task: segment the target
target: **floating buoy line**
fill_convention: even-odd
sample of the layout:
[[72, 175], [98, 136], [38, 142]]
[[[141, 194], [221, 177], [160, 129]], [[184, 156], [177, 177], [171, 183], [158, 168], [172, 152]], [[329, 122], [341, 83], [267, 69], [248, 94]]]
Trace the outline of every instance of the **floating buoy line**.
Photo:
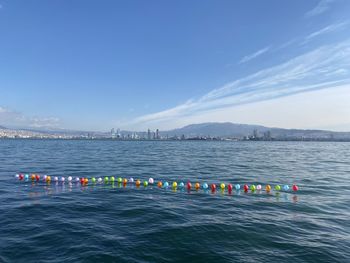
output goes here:
[[189, 181], [186, 183], [173, 181], [171, 184], [167, 181], [157, 181], [152, 178], [142, 181], [140, 179], [126, 178], [110, 176], [100, 177], [93, 177], [89, 178], [85, 177], [71, 177], [73, 176], [63, 177], [34, 174], [24, 174], [20, 173], [15, 175], [15, 178], [20, 181], [27, 182], [43, 182], [46, 184], [51, 184], [51, 182], [55, 182], [57, 184], [73, 183], [80, 184], [83, 186], [102, 184], [117, 184], [121, 186], [133, 185], [137, 187], [142, 187], [156, 186], [159, 188], [165, 188], [179, 189], [191, 191], [192, 190], [196, 191], [203, 190], [215, 192], [219, 188], [222, 192], [227, 190], [230, 194], [234, 190], [238, 191], [242, 190], [245, 192], [259, 192], [264, 191], [268, 193], [273, 191], [278, 192], [282, 191], [287, 192], [291, 191], [295, 192], [299, 190], [299, 187], [295, 184], [290, 186], [287, 184], [282, 185], [278, 184], [274, 185], [266, 184], [267, 185], [256, 184], [234, 184], [228, 183], [227, 185], [224, 183], [214, 184], [216, 183], [209, 184], [205, 182], [203, 183], [198, 182], [192, 183]]

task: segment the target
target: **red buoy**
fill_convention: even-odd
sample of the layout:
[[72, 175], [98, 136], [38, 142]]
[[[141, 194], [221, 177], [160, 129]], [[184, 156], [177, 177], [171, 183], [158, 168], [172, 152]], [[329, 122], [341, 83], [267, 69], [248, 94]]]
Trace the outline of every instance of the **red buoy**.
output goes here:
[[215, 184], [211, 184], [211, 190], [214, 192], [216, 189], [216, 185]]
[[292, 187], [293, 191], [298, 191], [298, 186], [297, 185], [293, 185]]
[[244, 191], [247, 192], [248, 192], [249, 188], [250, 187], [246, 184], [245, 186], [244, 184]]
[[227, 187], [229, 192], [232, 192], [233, 187], [232, 184], [228, 184], [228, 186]]
[[189, 181], [187, 184], [187, 189], [190, 190], [191, 190], [192, 185], [191, 184]]

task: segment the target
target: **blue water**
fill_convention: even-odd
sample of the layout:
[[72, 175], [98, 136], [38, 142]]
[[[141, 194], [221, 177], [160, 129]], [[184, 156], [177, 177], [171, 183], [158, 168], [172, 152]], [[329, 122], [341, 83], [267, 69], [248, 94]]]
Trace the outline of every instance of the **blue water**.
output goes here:
[[[81, 141], [45, 140], [0, 140], [0, 262], [207, 262], [350, 262], [350, 143], [282, 142], [222, 142], [180, 141], [176, 142], [156, 141]], [[79, 177], [106, 176], [147, 179], [190, 182], [257, 184], [297, 184], [301, 190], [297, 192], [238, 192], [224, 192], [186, 191], [148, 187], [106, 185], [54, 184], [20, 182], [14, 179], [14, 175], [20, 172]]]

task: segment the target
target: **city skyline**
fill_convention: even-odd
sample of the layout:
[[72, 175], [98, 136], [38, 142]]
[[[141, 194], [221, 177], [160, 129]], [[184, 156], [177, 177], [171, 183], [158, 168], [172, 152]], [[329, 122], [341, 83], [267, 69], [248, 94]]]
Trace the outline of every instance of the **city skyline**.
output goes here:
[[106, 1], [99, 3], [92, 1], [40, 1], [30, 2], [0, 0], [0, 50], [1, 54], [0, 67], [0, 126], [15, 127], [106, 131], [114, 127], [126, 130], [169, 130], [194, 123], [213, 122], [227, 122], [257, 124], [272, 127], [350, 131], [350, 27], [350, 1], [340, 0], [286, 1], [282, 3], [278, 1], [178, 1], [174, 2], [152, 1], [136, 1], [126, 2]]

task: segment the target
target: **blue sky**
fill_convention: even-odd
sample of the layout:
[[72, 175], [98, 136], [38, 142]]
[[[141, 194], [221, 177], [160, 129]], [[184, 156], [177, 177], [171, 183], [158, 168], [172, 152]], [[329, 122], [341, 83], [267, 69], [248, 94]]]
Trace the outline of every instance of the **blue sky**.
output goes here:
[[298, 0], [282, 1], [276, 0], [208, 1], [204, 0], [180, 1], [89, 1], [0, 0], [0, 125], [15, 127], [60, 128], [103, 131], [118, 128], [140, 130], [159, 128], [163, 130], [182, 126], [187, 124], [211, 121], [227, 121], [293, 128], [317, 128], [337, 130], [350, 130], [350, 16], [350, 0]]

